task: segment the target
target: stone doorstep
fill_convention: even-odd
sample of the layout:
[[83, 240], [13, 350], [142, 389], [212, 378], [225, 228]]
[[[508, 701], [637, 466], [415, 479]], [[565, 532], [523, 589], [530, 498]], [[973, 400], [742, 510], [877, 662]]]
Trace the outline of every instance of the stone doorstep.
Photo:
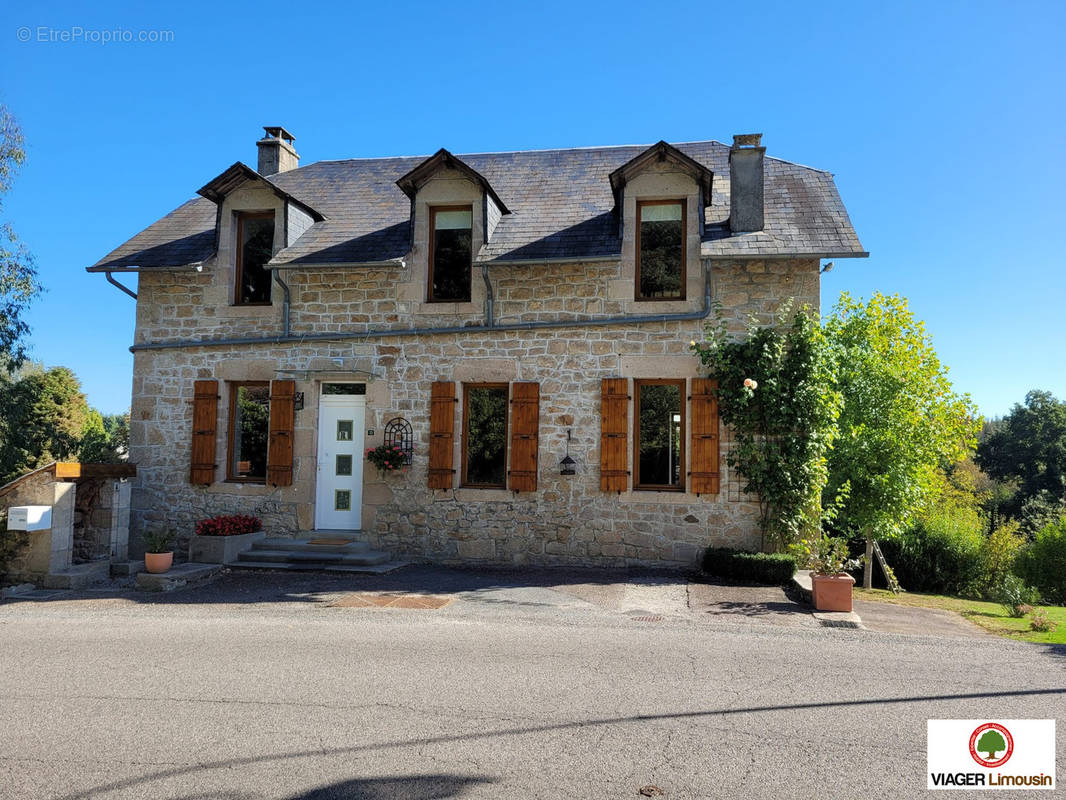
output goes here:
[[77, 564], [62, 570], [46, 574], [41, 581], [43, 588], [60, 589], [83, 589], [94, 583], [108, 580], [110, 576], [110, 563], [106, 561], [96, 561], [83, 564]]
[[[824, 627], [836, 627], [866, 630], [859, 615], [854, 612], [838, 612], [814, 611], [813, 615]], [[792, 579], [792, 586], [804, 601], [813, 606], [813, 587], [810, 575], [810, 570], [797, 570]]]
[[220, 564], [203, 564], [191, 562], [175, 565], [165, 573], [154, 573], [142, 572], [136, 575], [135, 588], [141, 591], [171, 591], [195, 583], [203, 582], [220, 574], [224, 566]]
[[145, 571], [144, 559], [140, 560], [118, 561], [113, 561], [110, 566], [110, 572], [113, 577], [123, 577], [132, 576]]

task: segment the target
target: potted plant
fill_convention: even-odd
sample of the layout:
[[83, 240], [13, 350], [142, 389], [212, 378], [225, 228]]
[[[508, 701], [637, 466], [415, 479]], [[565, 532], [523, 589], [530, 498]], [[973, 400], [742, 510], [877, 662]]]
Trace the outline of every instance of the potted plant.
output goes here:
[[406, 454], [400, 446], [383, 444], [366, 450], [366, 459], [377, 467], [382, 478], [389, 472], [403, 470], [407, 468]]
[[145, 568], [148, 573], [165, 573], [172, 567], [174, 553], [172, 548], [175, 536], [172, 531], [146, 531], [142, 537], [145, 544]]
[[857, 561], [848, 558], [847, 544], [845, 540], [823, 534], [806, 545], [807, 561], [811, 571], [813, 602], [816, 610], [851, 612], [853, 607], [852, 600], [852, 590], [855, 580], [846, 570], [857, 566]]

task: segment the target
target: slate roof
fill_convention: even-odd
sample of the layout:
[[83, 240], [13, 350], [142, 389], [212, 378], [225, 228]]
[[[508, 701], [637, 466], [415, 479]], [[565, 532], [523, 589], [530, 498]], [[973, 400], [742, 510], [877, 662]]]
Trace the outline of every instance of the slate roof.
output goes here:
[[[648, 148], [631, 146], [456, 155], [491, 184], [512, 213], [502, 216], [492, 239], [475, 257], [478, 262], [615, 257], [621, 253], [609, 175]], [[407, 255], [410, 242], [409, 224], [410, 202], [395, 181], [425, 161], [425, 157], [321, 161], [270, 177], [269, 181], [325, 217], [272, 259], [273, 264], [347, 264], [399, 260]], [[714, 172], [712, 199], [707, 209], [702, 255], [713, 257], [802, 256], [843, 257], [865, 255], [838, 193], [830, 173], [770, 157], [765, 157], [765, 230], [734, 235], [729, 229], [729, 145], [714, 141], [676, 144], [677, 149]], [[210, 199], [192, 199], [138, 234], [88, 269], [96, 271], [178, 266], [204, 261], [214, 255], [216, 206]]]

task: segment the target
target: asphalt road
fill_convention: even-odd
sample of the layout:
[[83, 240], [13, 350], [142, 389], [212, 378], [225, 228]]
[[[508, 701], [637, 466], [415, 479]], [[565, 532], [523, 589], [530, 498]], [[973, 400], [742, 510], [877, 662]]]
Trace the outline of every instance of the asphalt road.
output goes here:
[[[0, 605], [0, 798], [412, 798], [640, 798], [640, 787], [657, 786], [667, 798], [924, 797], [927, 718], [1066, 717], [1066, 651], [996, 639], [899, 635], [794, 624], [776, 625], [685, 612], [683, 580], [588, 579], [509, 581], [496, 576], [433, 580], [415, 575], [409, 588], [446, 594], [455, 601], [437, 611], [330, 607], [343, 592], [391, 586], [334, 578], [322, 586], [298, 576], [235, 576], [207, 589], [161, 598], [123, 596]], [[1058, 766], [1066, 765], [1066, 735], [1059, 725]]]

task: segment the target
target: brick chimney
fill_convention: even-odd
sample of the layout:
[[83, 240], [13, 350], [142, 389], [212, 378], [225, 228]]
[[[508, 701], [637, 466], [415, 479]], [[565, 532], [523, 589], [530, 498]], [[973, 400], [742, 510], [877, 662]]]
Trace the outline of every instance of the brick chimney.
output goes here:
[[257, 142], [258, 150], [258, 171], [261, 175], [268, 176], [293, 169], [299, 166], [299, 157], [293, 146], [294, 138], [287, 130], [279, 126], [264, 127], [265, 136]]
[[730, 176], [730, 230], [736, 233], [758, 231], [764, 229], [764, 160], [765, 148], [761, 146], [761, 134], [734, 135], [734, 142], [729, 154]]

